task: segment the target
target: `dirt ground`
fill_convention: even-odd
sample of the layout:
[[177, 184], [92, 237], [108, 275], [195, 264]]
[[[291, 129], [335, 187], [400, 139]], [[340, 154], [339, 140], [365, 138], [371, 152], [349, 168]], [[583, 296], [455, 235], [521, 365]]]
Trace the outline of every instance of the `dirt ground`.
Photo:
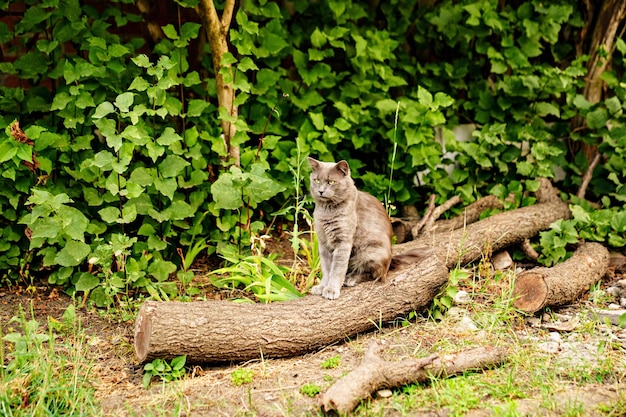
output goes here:
[[[88, 354], [93, 362], [91, 377], [105, 416], [181, 415], [190, 416], [292, 416], [320, 415], [318, 399], [301, 394], [299, 389], [305, 384], [315, 384], [324, 390], [360, 363], [369, 339], [375, 338], [385, 345], [385, 355], [395, 359], [414, 356], [417, 350], [431, 351], [441, 345], [442, 340], [460, 350], [471, 344], [508, 343], [506, 333], [476, 331], [462, 326], [463, 318], [454, 314], [439, 323], [424, 320], [404, 328], [400, 326], [387, 326], [311, 354], [289, 359], [265, 359], [242, 364], [188, 367], [186, 378], [178, 382], [165, 384], [154, 382], [147, 391], [142, 385], [143, 365], [137, 362], [132, 345], [134, 325], [133, 319], [125, 320], [89, 307], [77, 308], [90, 348]], [[517, 412], [521, 415], [566, 415], [566, 409], [573, 401], [585, 403], [585, 410], [594, 410], [598, 404], [608, 404], [623, 401], [626, 395], [620, 381], [612, 381], [604, 384], [589, 383], [582, 386], [565, 384], [553, 387], [551, 411], [545, 410], [545, 399], [527, 398], [517, 400]], [[28, 288], [17, 286], [0, 289], [0, 322], [6, 335], [9, 320], [17, 314], [20, 304], [29, 318], [31, 306], [35, 318], [44, 326], [49, 317], [60, 319], [67, 307], [74, 301], [56, 288], [40, 282]], [[527, 338], [528, 343], [550, 343], [550, 333], [532, 321], [520, 319], [514, 329], [516, 339]], [[395, 416], [406, 415], [406, 409], [393, 398], [375, 398], [370, 400], [372, 415]], [[451, 416], [449, 410], [426, 405], [411, 409], [411, 416]], [[239, 386], [234, 385], [231, 376], [233, 370], [243, 367], [254, 371], [252, 383]], [[325, 370], [321, 365], [326, 360], [337, 355], [341, 357], [340, 366]], [[490, 410], [478, 408], [467, 412], [467, 416], [485, 416], [494, 415]], [[568, 307], [563, 313], [575, 315], [585, 301], [581, 299], [581, 304]], [[551, 353], [548, 346], [546, 356], [553, 357], [567, 353], [567, 348]], [[626, 370], [626, 342], [620, 352], [623, 366]], [[586, 415], [604, 415], [590, 411]], [[432, 389], [426, 384], [423, 389]]]

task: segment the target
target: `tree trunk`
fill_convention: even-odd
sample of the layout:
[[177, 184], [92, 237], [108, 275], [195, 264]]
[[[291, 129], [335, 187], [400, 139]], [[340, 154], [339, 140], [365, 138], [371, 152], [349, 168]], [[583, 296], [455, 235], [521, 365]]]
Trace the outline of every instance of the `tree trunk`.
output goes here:
[[188, 303], [147, 301], [141, 308], [136, 319], [134, 347], [139, 360], [143, 362], [158, 358], [171, 358], [187, 354], [187, 360], [192, 363], [207, 362], [242, 361], [263, 357], [290, 357], [310, 352], [394, 320], [406, 312], [426, 309], [441, 287], [448, 281], [448, 270], [437, 257], [431, 257], [402, 270], [390, 273], [389, 283], [366, 282], [354, 287], [344, 287], [339, 298], [335, 300], [329, 300], [316, 296], [308, 296], [292, 301], [269, 304], [239, 304], [227, 301], [193, 302]]
[[604, 82], [601, 77], [610, 63], [618, 29], [626, 15], [626, 2], [623, 0], [604, 0], [595, 14], [596, 16], [594, 23], [592, 36], [588, 52], [590, 56], [587, 66], [588, 71], [587, 80], [584, 89], [584, 95], [587, 100], [593, 104], [597, 103], [602, 99]]
[[572, 257], [562, 263], [550, 268], [541, 267], [524, 272], [518, 275], [515, 281], [514, 294], [515, 298], [514, 307], [529, 313], [534, 313], [546, 307], [564, 305], [577, 300], [580, 295], [604, 276], [609, 265], [609, 252], [604, 246], [598, 243], [586, 243], [576, 250]]
[[498, 214], [469, 226], [465, 229], [421, 239], [393, 247], [396, 254], [412, 250], [430, 250], [434, 255], [390, 273], [388, 283], [366, 282], [351, 288], [344, 287], [338, 300], [329, 300], [316, 296], [307, 296], [297, 300], [270, 304], [238, 304], [227, 301], [193, 302], [189, 303], [147, 301], [140, 310], [135, 323], [135, 350], [140, 363], [157, 358], [171, 358], [186, 354], [189, 362], [209, 362], [242, 361], [262, 357], [289, 357], [313, 351], [385, 324], [412, 311], [425, 311], [448, 279], [448, 268], [478, 259], [486, 248], [496, 251], [535, 235], [558, 219], [569, 216], [567, 205], [561, 202], [540, 204]]
[[[588, 49], [586, 53], [580, 46], [576, 49], [579, 54], [587, 53], [589, 57], [587, 64], [587, 75], [583, 93], [585, 99], [593, 105], [602, 101], [605, 84], [601, 77], [611, 63], [617, 32], [626, 15], [626, 0], [605, 0], [600, 2], [585, 1], [588, 17], [583, 32], [583, 38], [580, 42], [585, 43], [585, 34], [592, 28], [591, 36]], [[572, 149], [583, 151], [589, 164], [585, 177], [591, 179], [595, 166], [590, 163], [596, 158], [598, 143], [592, 144], [584, 143], [580, 144], [572, 143]], [[572, 131], [577, 130], [585, 125], [585, 120], [580, 117], [573, 118]], [[578, 198], [585, 198], [586, 184], [577, 193]]]
[[[212, 61], [215, 73], [217, 88], [218, 107], [223, 109], [220, 114], [225, 148], [229, 162], [238, 166], [240, 162], [240, 152], [239, 147], [231, 144], [236, 132], [235, 123], [238, 116], [238, 108], [235, 104], [235, 93], [232, 86], [233, 74], [232, 65], [223, 61], [224, 55], [229, 52], [228, 45], [228, 33], [235, 6], [235, 0], [226, 0], [221, 20], [218, 15], [213, 0], [200, 0], [197, 9], [202, 21], [212, 53]], [[225, 82], [224, 74], [228, 76]]]
[[381, 347], [376, 341], [372, 340], [360, 365], [333, 385], [321, 397], [320, 403], [325, 412], [336, 411], [340, 414], [346, 414], [353, 410], [361, 400], [369, 397], [373, 392], [385, 388], [393, 388], [409, 384], [428, 381], [432, 378], [441, 376], [450, 377], [469, 370], [481, 369], [502, 363], [506, 357], [506, 348], [479, 348], [441, 357], [435, 355], [422, 359], [410, 359], [393, 362], [383, 360], [380, 356]]
[[571, 215], [567, 204], [559, 200], [552, 202], [534, 205], [496, 214], [488, 218], [469, 225], [464, 228], [445, 233], [432, 233], [401, 245], [395, 245], [392, 250], [398, 254], [420, 247], [430, 247], [435, 249], [448, 268], [452, 268], [458, 265], [464, 265], [481, 258], [481, 256], [488, 256], [493, 252], [521, 242], [536, 235], [539, 231], [548, 229], [550, 224], [560, 219], [568, 219]]

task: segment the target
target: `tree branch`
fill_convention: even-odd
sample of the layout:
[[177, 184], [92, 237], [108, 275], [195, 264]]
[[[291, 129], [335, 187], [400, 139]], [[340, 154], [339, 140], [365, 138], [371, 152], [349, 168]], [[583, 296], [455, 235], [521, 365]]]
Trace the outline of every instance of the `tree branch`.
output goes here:
[[589, 165], [583, 177], [581, 185], [577, 193], [577, 197], [581, 199], [585, 198], [586, 191], [589, 184], [593, 176], [593, 173], [601, 158], [601, 155], [599, 151], [596, 151], [593, 159]]
[[505, 348], [484, 347], [444, 356], [434, 355], [421, 359], [411, 359], [393, 362], [384, 360], [380, 357], [381, 347], [375, 340], [371, 340], [366, 353], [360, 365], [333, 385], [321, 396], [320, 405], [325, 412], [336, 411], [341, 415], [351, 412], [362, 399], [366, 398], [379, 389], [396, 387], [430, 380], [432, 376], [439, 377], [449, 377], [473, 369], [484, 369], [502, 363], [506, 359], [507, 353]]
[[221, 23], [224, 34], [226, 36], [230, 26], [235, 7], [235, 0], [226, 0], [225, 6], [222, 14]]

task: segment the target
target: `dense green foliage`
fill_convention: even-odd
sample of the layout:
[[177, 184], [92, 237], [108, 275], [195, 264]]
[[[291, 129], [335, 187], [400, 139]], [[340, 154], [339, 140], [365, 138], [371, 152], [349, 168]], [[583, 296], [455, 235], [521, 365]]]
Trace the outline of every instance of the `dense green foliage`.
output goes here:
[[[582, 94], [586, 57], [577, 55], [573, 44], [584, 23], [573, 2], [529, 0], [503, 6], [492, 0], [443, 1], [427, 7], [414, 0], [380, 2], [375, 9], [366, 1], [295, 1], [285, 8], [274, 2], [246, 0], [237, 11], [230, 33], [233, 53], [224, 58], [236, 68], [231, 80], [240, 107], [234, 143], [242, 148], [240, 166], [228, 165], [219, 120], [227, 115], [215, 106], [215, 85], [209, 50], [200, 24], [190, 21], [162, 26], [164, 38], [152, 46], [144, 39], [123, 37], [124, 28], [142, 17], [124, 12], [116, 1], [105, 2], [98, 9], [77, 0], [0, 1], [2, 11], [26, 9], [13, 26], [0, 22], [0, 43], [17, 58], [0, 64], [0, 70], [19, 84], [0, 87], [0, 126], [5, 132], [0, 138], [0, 272], [10, 283], [43, 270], [52, 283], [89, 294], [98, 305], [109, 305], [119, 293], [139, 288], [160, 299], [173, 296], [190, 281], [189, 265], [200, 252], [244, 253], [253, 236], [266, 227], [275, 211], [291, 222], [303, 203], [307, 154], [326, 160], [347, 159], [360, 186], [394, 205], [424, 205], [428, 194], [436, 193], [439, 203], [458, 193], [466, 203], [491, 192], [504, 197], [510, 192], [517, 192], [517, 204], [533, 203], [524, 192], [533, 189], [536, 176], [555, 177], [564, 191], [574, 192], [588, 163], [575, 145], [598, 142], [607, 159], [596, 171], [587, 196], [603, 205], [609, 218], [626, 202], [625, 178], [626, 128], [622, 109], [626, 95], [623, 72], [626, 44], [620, 39], [613, 54], [613, 70], [605, 74], [609, 98], [599, 104], [588, 103]], [[624, 220], [608, 220], [610, 231], [592, 236], [613, 245], [622, 241], [610, 237], [624, 232]], [[469, 141], [457, 141], [451, 129], [462, 122], [477, 126]], [[17, 141], [9, 126], [17, 119], [29, 140]], [[170, 6], [180, 10], [196, 6], [194, 1], [177, 1]], [[570, 131], [576, 117], [587, 120], [583, 130]], [[178, 283], [168, 279], [177, 272]]]

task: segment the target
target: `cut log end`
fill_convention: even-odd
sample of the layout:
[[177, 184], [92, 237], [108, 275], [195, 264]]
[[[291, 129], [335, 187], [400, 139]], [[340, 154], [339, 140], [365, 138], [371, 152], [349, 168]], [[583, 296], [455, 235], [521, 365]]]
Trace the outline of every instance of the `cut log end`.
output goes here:
[[520, 310], [532, 313], [536, 312], [543, 308], [548, 295], [548, 287], [543, 275], [536, 272], [530, 271], [519, 276], [516, 280], [514, 291], [514, 306]]
[[145, 302], [142, 306], [138, 313], [135, 325], [134, 338], [134, 347], [136, 355], [140, 363], [144, 362], [148, 354], [149, 350], [152, 331], [152, 328], [150, 316], [147, 312], [149, 309], [149, 303]]

